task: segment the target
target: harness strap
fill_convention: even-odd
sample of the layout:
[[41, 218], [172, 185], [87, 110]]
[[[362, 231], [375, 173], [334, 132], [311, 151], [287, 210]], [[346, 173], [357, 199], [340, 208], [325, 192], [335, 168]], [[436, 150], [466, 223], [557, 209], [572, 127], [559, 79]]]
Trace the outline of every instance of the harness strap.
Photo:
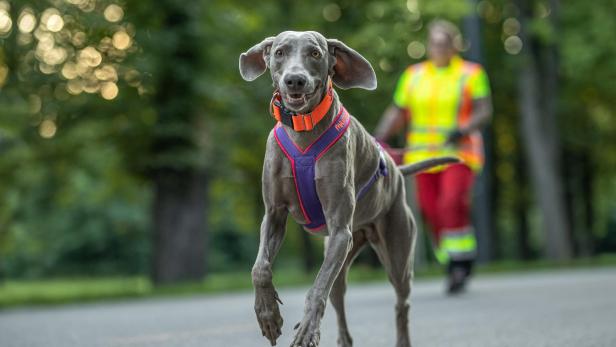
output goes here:
[[317, 160], [321, 158], [342, 136], [346, 131], [350, 124], [350, 116], [344, 107], [341, 107], [340, 111], [328, 129], [310, 145], [305, 149], [300, 149], [291, 139], [284, 128], [278, 122], [274, 132], [274, 137], [282, 151], [291, 163], [294, 181], [298, 198], [302, 212], [307, 223], [304, 227], [313, 231], [317, 231], [323, 228], [326, 223], [323, 209], [316, 190], [315, 177], [315, 167]]
[[[304, 149], [299, 148], [291, 139], [284, 128], [278, 123], [274, 130], [274, 136], [277, 143], [291, 164], [294, 182], [301, 210], [306, 222], [304, 227], [310, 231], [317, 231], [326, 226], [326, 222], [321, 203], [316, 190], [315, 173], [316, 162], [343, 136], [350, 124], [350, 116], [345, 108], [341, 107], [340, 111], [328, 129], [310, 145]], [[359, 191], [356, 196], [356, 200], [361, 199], [379, 178], [388, 174], [383, 151], [378, 143], [380, 153], [379, 164], [375, 173], [365, 185]]]
[[370, 179], [359, 191], [356, 197], [356, 201], [359, 201], [369, 190], [376, 181], [380, 178], [388, 175], [388, 170], [386, 164], [384, 155], [384, 151], [378, 142], [375, 141], [378, 147], [379, 151], [379, 165], [376, 171]]

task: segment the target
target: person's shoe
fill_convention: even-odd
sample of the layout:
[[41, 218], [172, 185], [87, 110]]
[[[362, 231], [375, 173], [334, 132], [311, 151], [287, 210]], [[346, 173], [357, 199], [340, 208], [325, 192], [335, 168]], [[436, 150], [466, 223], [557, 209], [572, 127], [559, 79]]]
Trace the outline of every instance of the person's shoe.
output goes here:
[[464, 291], [466, 283], [467, 275], [467, 271], [462, 268], [454, 267], [449, 273], [447, 291], [447, 295], [455, 295], [460, 293]]

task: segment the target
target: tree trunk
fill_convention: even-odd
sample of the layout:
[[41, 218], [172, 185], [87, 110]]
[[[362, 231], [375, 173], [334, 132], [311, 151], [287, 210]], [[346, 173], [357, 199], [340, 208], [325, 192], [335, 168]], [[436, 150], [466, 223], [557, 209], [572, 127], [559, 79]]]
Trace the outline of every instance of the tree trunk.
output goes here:
[[517, 202], [515, 211], [517, 223], [517, 229], [518, 253], [518, 257], [523, 260], [530, 260], [532, 257], [532, 253], [530, 245], [529, 232], [529, 228], [527, 214], [527, 206]]
[[583, 236], [581, 248], [581, 256], [590, 256], [594, 254], [595, 250], [594, 223], [595, 218], [593, 206], [594, 194], [594, 176], [595, 170], [593, 170], [592, 159], [592, 155], [588, 152], [588, 148], [585, 148], [587, 152], [583, 157], [581, 162], [582, 168], [581, 187], [583, 203], [584, 219], [582, 234]]
[[153, 206], [154, 238], [154, 259], [152, 278], [155, 284], [163, 284], [184, 281], [194, 281], [201, 280], [206, 272], [206, 260], [205, 256], [206, 244], [206, 220], [205, 216], [208, 180], [205, 174], [196, 171], [184, 170], [173, 171], [161, 169], [154, 173], [155, 194]]
[[568, 211], [572, 217], [572, 236], [574, 251], [577, 256], [591, 256], [593, 253], [594, 242], [593, 231], [593, 184], [592, 180], [593, 176], [593, 172], [591, 168], [591, 155], [588, 151], [588, 147], [582, 146], [579, 149], [566, 152], [566, 157], [568, 162], [576, 163], [579, 165], [565, 165], [563, 168], [567, 178]]
[[551, 132], [547, 132], [543, 126], [554, 128], [557, 124], [545, 124], [549, 119], [542, 118], [539, 99], [547, 96], [541, 94], [535, 44], [528, 33], [528, 17], [531, 8], [529, 1], [519, 0], [521, 12], [520, 20], [521, 26], [520, 36], [524, 45], [521, 55], [522, 63], [519, 76], [518, 86], [521, 117], [521, 123], [523, 142], [529, 165], [529, 174], [536, 196], [541, 213], [543, 228], [545, 235], [545, 251], [547, 258], [555, 260], [564, 260], [572, 257], [571, 242], [569, 236], [569, 227], [565, 213], [565, 206], [563, 196], [562, 180], [557, 166], [558, 162], [551, 145], [555, 139], [550, 137]]
[[165, 43], [149, 42], [149, 48], [159, 50], [152, 52], [157, 58], [156, 93], [152, 100], [158, 113], [151, 150], [152, 164], [151, 175], [155, 191], [152, 214], [154, 233], [152, 280], [156, 285], [183, 281], [201, 280], [206, 274], [206, 209], [208, 178], [203, 161], [204, 149], [199, 146], [196, 139], [200, 136], [208, 136], [197, 130], [200, 123], [200, 95], [197, 84], [203, 70], [202, 37], [200, 29], [200, 2], [196, 0], [187, 0], [180, 3], [166, 0], [156, 3], [156, 11], [164, 15], [160, 24], [166, 39]]
[[[570, 227], [569, 230], [569, 234], [571, 241], [572, 252], [575, 257], [579, 254], [578, 250], [579, 242], [578, 238], [576, 237], [578, 226], [576, 223], [576, 207], [580, 201], [575, 197], [575, 192], [577, 188], [577, 178], [580, 172], [570, 165], [566, 165], [561, 168], [561, 173], [564, 186], [565, 206], [567, 221]], [[563, 158], [569, 158], [572, 162], [576, 162], [577, 155], [574, 151], [570, 151], [565, 148], [563, 148]]]
[[[495, 239], [497, 239], [496, 231], [493, 218], [495, 201], [492, 186], [493, 181], [492, 158], [492, 138], [490, 129], [486, 129], [481, 132], [484, 138], [485, 162], [483, 171], [477, 178], [474, 186], [473, 203], [473, 219], [476, 231], [478, 247], [478, 262], [486, 262], [494, 258], [497, 253]], [[467, 16], [464, 20], [464, 35], [466, 39], [470, 44], [470, 48], [464, 56], [468, 59], [484, 65], [482, 50], [481, 23], [477, 14], [474, 10], [471, 15]], [[472, 8], [476, 8], [479, 0], [467, 0]]]
[[520, 172], [520, 174], [516, 182], [517, 191], [515, 205], [516, 227], [517, 231], [518, 257], [523, 260], [530, 260], [533, 256], [533, 251], [530, 244], [530, 230], [528, 220], [528, 208], [529, 204], [527, 192], [527, 188], [528, 184], [526, 175], [524, 173], [524, 162], [522, 156], [518, 155], [516, 162], [516, 170]]

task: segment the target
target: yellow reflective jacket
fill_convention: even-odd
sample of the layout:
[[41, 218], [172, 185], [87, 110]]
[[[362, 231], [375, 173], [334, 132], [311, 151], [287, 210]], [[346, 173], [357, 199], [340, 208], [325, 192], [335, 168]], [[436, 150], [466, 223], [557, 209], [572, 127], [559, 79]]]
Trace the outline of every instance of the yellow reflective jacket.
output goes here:
[[[458, 56], [454, 56], [447, 67], [439, 68], [429, 61], [424, 62], [408, 67], [399, 79], [394, 95], [394, 102], [397, 106], [408, 110], [410, 119], [407, 137], [407, 151], [404, 157], [404, 163], [408, 164], [434, 157], [450, 155], [457, 156], [471, 168], [475, 171], [479, 171], [483, 165], [484, 159], [482, 138], [479, 130], [464, 137], [455, 145], [445, 145], [448, 134], [457, 128], [465, 126], [471, 119], [473, 99], [479, 99], [490, 95], [489, 81], [481, 65], [463, 60]], [[444, 168], [433, 168], [430, 172], [438, 172]]]

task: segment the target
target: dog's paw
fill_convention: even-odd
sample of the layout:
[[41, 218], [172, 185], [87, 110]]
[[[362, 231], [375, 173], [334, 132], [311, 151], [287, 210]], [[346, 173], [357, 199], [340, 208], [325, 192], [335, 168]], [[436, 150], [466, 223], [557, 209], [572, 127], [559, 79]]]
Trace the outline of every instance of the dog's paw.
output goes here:
[[313, 319], [304, 318], [304, 320], [295, 326], [296, 334], [292, 343], [290, 347], [318, 347], [320, 339], [320, 333], [318, 325], [317, 320]]
[[279, 298], [277, 293], [273, 287], [269, 288], [263, 288], [256, 291], [255, 302], [255, 311], [260, 328], [263, 336], [269, 340], [272, 346], [276, 345], [276, 340], [281, 334], [281, 329], [283, 325], [283, 320], [280, 314], [278, 302], [282, 303]]
[[348, 333], [349, 332], [345, 332], [345, 333], [339, 336], [337, 340], [337, 346], [340, 347], [352, 347], [353, 345], [353, 341], [351, 337]]

